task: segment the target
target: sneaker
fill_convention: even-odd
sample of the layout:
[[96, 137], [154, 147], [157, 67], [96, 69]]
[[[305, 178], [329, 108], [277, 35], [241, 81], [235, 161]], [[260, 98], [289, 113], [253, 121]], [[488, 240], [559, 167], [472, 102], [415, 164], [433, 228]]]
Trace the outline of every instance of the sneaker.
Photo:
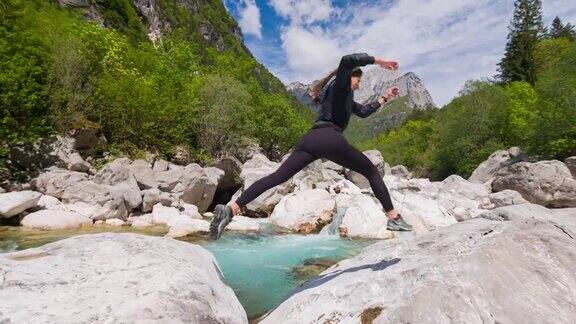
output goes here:
[[412, 231], [412, 226], [406, 223], [403, 219], [399, 213], [397, 219], [389, 219], [387, 225], [387, 229], [393, 231]]
[[211, 222], [210, 227], [210, 235], [212, 239], [218, 239], [221, 235], [225, 228], [232, 220], [233, 212], [230, 206], [221, 204], [217, 204], [214, 210], [214, 216]]

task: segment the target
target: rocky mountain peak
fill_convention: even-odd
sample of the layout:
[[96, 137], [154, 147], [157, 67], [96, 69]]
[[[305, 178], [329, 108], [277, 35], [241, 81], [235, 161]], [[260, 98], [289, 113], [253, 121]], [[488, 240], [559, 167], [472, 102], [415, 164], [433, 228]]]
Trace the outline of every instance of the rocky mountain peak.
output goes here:
[[397, 78], [392, 71], [386, 70], [379, 67], [374, 67], [367, 70], [363, 75], [360, 87], [355, 93], [355, 101], [362, 103], [366, 103], [375, 100], [386, 91], [389, 87], [396, 86], [400, 87], [400, 98], [408, 96], [406, 104], [411, 108], [420, 110], [423, 109], [436, 107], [430, 94], [424, 85], [423, 81], [414, 72], [409, 72]]
[[[409, 72], [397, 78], [392, 71], [386, 70], [378, 67], [374, 67], [364, 72], [359, 89], [355, 91], [355, 101], [362, 103], [366, 103], [375, 100], [386, 91], [389, 87], [396, 86], [400, 87], [400, 93], [399, 98], [407, 97], [406, 104], [409, 108], [421, 110], [429, 108], [437, 108], [431, 96], [420, 77], [413, 72]], [[314, 110], [316, 110], [307, 94], [310, 86], [300, 82], [296, 81], [289, 84], [286, 88], [291, 93], [303, 104]]]

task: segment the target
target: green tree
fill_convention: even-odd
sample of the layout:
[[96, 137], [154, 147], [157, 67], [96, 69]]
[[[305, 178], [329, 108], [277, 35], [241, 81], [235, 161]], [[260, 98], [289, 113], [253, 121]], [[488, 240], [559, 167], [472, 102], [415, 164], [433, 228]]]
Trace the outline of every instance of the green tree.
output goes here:
[[224, 151], [231, 152], [235, 145], [235, 140], [241, 136], [243, 123], [243, 117], [248, 113], [251, 97], [245, 86], [238, 81], [228, 76], [216, 75], [205, 77], [199, 93], [199, 98], [201, 102], [201, 112], [197, 121], [199, 141], [200, 146], [211, 154], [215, 154], [220, 151]]
[[513, 18], [509, 26], [509, 30], [508, 41], [506, 45], [504, 56], [498, 65], [499, 79], [502, 83], [509, 83], [515, 81], [525, 81], [531, 84], [535, 83], [536, 79], [534, 55], [534, 49], [544, 30], [542, 19], [541, 0], [516, 0]]
[[571, 47], [567, 50], [565, 56], [560, 59], [557, 64], [543, 73], [536, 85], [536, 90], [538, 91], [540, 99], [536, 125], [537, 133], [533, 141], [536, 148], [535, 153], [539, 153], [545, 158], [552, 158], [561, 159], [576, 154], [576, 44], [573, 43]]
[[538, 95], [531, 85], [526, 82], [518, 81], [510, 84], [505, 87], [506, 93], [509, 99], [508, 110], [506, 115], [507, 119], [507, 123], [503, 137], [503, 141], [506, 146], [523, 146], [526, 150], [529, 142], [535, 135], [535, 131], [534, 126], [537, 122], [536, 118], [538, 106]]
[[481, 81], [469, 81], [460, 93], [460, 95], [443, 108], [436, 118], [438, 125], [438, 132], [434, 142], [437, 146], [435, 175], [440, 179], [456, 172], [465, 177], [469, 176], [476, 166], [490, 155], [493, 151], [503, 148], [507, 134], [507, 116], [508, 99], [504, 90], [496, 85]]
[[382, 154], [385, 160], [391, 165], [395, 165], [402, 164], [408, 168], [417, 176], [430, 176], [434, 165], [434, 156], [437, 146], [434, 140], [435, 134], [437, 130], [437, 122], [433, 119], [428, 120], [411, 120], [398, 129], [393, 129], [386, 133], [379, 134], [376, 138], [365, 143], [359, 147], [362, 150], [377, 148]]
[[552, 38], [560, 38], [564, 37], [568, 38], [572, 40], [576, 37], [576, 31], [574, 30], [574, 26], [573, 26], [569, 23], [568, 22], [565, 26], [562, 22], [561, 19], [557, 16], [556, 16], [552, 23], [548, 36]]
[[575, 41], [565, 37], [560, 38], [547, 38], [538, 42], [534, 53], [536, 66], [536, 73], [537, 79], [544, 73], [557, 65], [562, 58], [565, 57], [568, 51]]

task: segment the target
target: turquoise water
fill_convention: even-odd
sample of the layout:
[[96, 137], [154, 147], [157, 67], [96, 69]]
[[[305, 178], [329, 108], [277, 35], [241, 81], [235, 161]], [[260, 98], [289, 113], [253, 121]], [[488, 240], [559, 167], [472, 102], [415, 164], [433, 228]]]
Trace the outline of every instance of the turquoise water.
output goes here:
[[223, 272], [226, 282], [235, 292], [240, 301], [244, 306], [250, 319], [271, 309], [294, 288], [303, 282], [294, 276], [292, 272], [294, 267], [302, 265], [305, 260], [314, 259], [330, 259], [335, 262], [355, 255], [372, 241], [359, 241], [341, 238], [336, 235], [299, 235], [295, 234], [277, 235], [228, 234], [221, 237], [218, 241], [208, 242], [202, 245], [214, 254]]
[[[337, 235], [317, 235], [279, 234], [273, 230], [260, 234], [225, 233], [218, 241], [207, 241], [201, 236], [181, 238], [182, 240], [201, 245], [214, 254], [222, 270], [226, 282], [234, 291], [250, 318], [254, 318], [270, 310], [295, 287], [304, 282], [306, 278], [336, 262], [355, 255], [364, 247], [373, 242], [372, 240], [354, 240], [341, 238]], [[0, 252], [6, 252], [34, 247], [69, 237], [82, 234], [104, 232], [138, 232], [150, 235], [165, 235], [166, 227], [147, 228], [139, 230], [128, 227], [94, 227], [87, 229], [71, 231], [49, 231], [31, 230], [20, 227], [8, 227], [0, 226]], [[321, 259], [321, 265], [312, 269], [308, 267], [304, 276], [294, 275], [294, 267], [300, 266], [307, 261]]]

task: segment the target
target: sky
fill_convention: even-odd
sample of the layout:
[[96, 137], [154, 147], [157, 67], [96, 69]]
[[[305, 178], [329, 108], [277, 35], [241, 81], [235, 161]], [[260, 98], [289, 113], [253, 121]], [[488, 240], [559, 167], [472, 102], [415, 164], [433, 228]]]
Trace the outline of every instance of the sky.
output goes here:
[[[497, 64], [502, 57], [508, 32], [508, 25], [512, 17], [514, 6], [514, 0], [363, 0], [353, 1], [331, 0], [224, 0], [226, 7], [242, 28], [246, 45], [257, 59], [286, 84], [295, 81], [307, 83], [324, 76], [337, 66], [342, 55], [361, 52], [400, 62], [400, 73], [413, 72], [420, 76], [438, 106], [448, 103], [459, 91], [467, 80], [493, 77], [497, 72]], [[576, 0], [542, 0], [544, 24], [548, 27], [555, 16], [576, 26]]]

